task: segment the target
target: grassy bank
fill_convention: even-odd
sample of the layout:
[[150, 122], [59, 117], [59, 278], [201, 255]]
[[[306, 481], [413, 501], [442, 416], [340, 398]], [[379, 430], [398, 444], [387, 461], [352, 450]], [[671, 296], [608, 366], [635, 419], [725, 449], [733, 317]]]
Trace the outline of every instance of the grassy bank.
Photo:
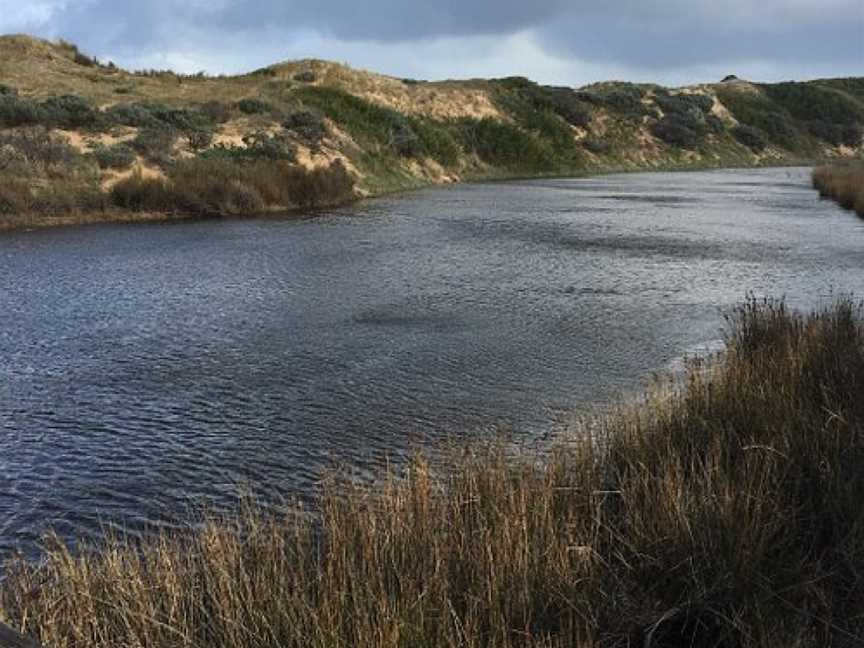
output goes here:
[[402, 474], [369, 488], [331, 479], [314, 518], [294, 512], [276, 518], [251, 506], [233, 519], [212, 519], [187, 536], [164, 535], [139, 542], [114, 537], [97, 549], [74, 555], [55, 542], [41, 565], [13, 564], [0, 591], [0, 616], [53, 647], [178, 646], [223, 647], [605, 646], [700, 647], [854, 646], [864, 641], [864, 354], [864, 322], [860, 308], [848, 300], [807, 315], [792, 314], [782, 303], [750, 301], [729, 316], [726, 354], [692, 364], [682, 382], [660, 386], [638, 402], [573, 431], [573, 439], [545, 457], [521, 455], [503, 446], [480, 447], [457, 455], [450, 469], [433, 472], [420, 457]]
[[812, 176], [813, 184], [822, 196], [833, 199], [846, 209], [853, 210], [864, 219], [864, 162], [856, 164], [838, 164], [821, 166], [815, 169]]

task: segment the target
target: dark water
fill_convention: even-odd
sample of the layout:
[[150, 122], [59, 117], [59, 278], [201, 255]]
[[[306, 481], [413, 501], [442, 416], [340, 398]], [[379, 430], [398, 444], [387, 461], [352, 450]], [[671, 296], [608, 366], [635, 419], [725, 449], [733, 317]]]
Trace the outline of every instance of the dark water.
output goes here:
[[462, 186], [378, 200], [309, 220], [265, 219], [136, 226], [96, 226], [10, 234], [0, 236], [0, 557], [15, 548], [34, 554], [39, 535], [50, 526], [69, 538], [88, 536], [104, 525], [180, 521], [190, 503], [231, 501], [242, 483], [257, 491], [285, 495], [310, 494], [322, 469], [342, 460], [366, 470], [421, 443], [481, 436], [504, 424], [529, 441], [545, 438], [560, 412], [603, 401], [700, 348], [716, 348], [724, 310], [750, 292], [781, 296], [803, 307], [830, 299], [831, 291], [864, 293], [864, 222], [815, 197], [803, 168], [625, 176]]

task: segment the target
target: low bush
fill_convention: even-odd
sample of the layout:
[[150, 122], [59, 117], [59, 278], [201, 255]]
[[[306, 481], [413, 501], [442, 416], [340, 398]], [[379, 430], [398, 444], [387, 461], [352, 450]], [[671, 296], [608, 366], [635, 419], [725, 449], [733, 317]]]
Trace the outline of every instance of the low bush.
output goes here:
[[135, 161], [137, 156], [135, 150], [128, 145], [120, 143], [108, 146], [100, 144], [92, 149], [91, 154], [96, 160], [101, 169], [125, 169], [132, 165]]
[[849, 124], [827, 123], [823, 121], [814, 120], [805, 123], [808, 132], [814, 136], [828, 143], [836, 146], [843, 145], [852, 147], [856, 147], [861, 144], [863, 131], [861, 125], [854, 123]]
[[244, 98], [236, 104], [237, 109], [241, 112], [248, 115], [265, 114], [273, 112], [273, 106], [270, 104], [260, 99], [254, 98]]
[[240, 162], [245, 161], [265, 160], [295, 162], [297, 157], [296, 147], [285, 136], [278, 134], [271, 134], [261, 131], [243, 137], [244, 146], [240, 146], [220, 144], [201, 152], [200, 157], [207, 159], [217, 159]]
[[864, 122], [864, 108], [857, 102], [849, 98], [842, 93], [812, 82], [784, 82], [786, 83], [767, 84], [762, 87], [762, 91], [772, 100], [781, 106], [796, 119], [803, 121], [817, 121], [835, 125], [858, 124]]
[[308, 109], [325, 115], [360, 142], [405, 157], [431, 156], [444, 165], [452, 163], [455, 157], [455, 140], [447, 133], [445, 128], [429, 120], [424, 120], [406, 115], [390, 108], [378, 105], [344, 91], [327, 87], [305, 87], [297, 90], [296, 95]]
[[464, 119], [459, 122], [458, 132], [463, 146], [466, 150], [475, 154], [485, 163], [514, 171], [537, 171], [550, 170], [554, 167], [555, 154], [549, 147], [534, 137], [515, 126], [492, 118], [485, 118], [480, 120]]
[[646, 93], [644, 89], [636, 85], [628, 83], [615, 83], [595, 86], [585, 90], [576, 91], [577, 98], [587, 103], [604, 107], [628, 119], [640, 119], [650, 112], [648, 108], [642, 101]]
[[[592, 113], [589, 104], [582, 100], [574, 90], [564, 87], [542, 86], [523, 77], [512, 77], [496, 80], [497, 84], [505, 89], [503, 102], [505, 110], [518, 114], [513, 116], [524, 118], [524, 113], [526, 109], [543, 112], [553, 112], [570, 125], [580, 127], [586, 127], [592, 119]], [[513, 95], [525, 105], [521, 106], [506, 99]]]
[[221, 124], [229, 121], [232, 117], [232, 110], [230, 106], [222, 102], [214, 100], [195, 105], [195, 109], [206, 117], [212, 124]]
[[701, 94], [695, 94], [681, 93], [674, 95], [664, 90], [658, 90], [655, 94], [654, 99], [655, 103], [662, 109], [664, 113], [683, 114], [694, 113], [704, 115], [708, 114], [711, 110], [714, 104], [713, 97]]
[[50, 167], [71, 166], [80, 158], [80, 154], [62, 137], [53, 134], [44, 127], [37, 126], [18, 130], [0, 132], [0, 167], [8, 170], [11, 165], [17, 162], [29, 168], [25, 175], [33, 173], [43, 173]]
[[29, 99], [21, 98], [13, 94], [0, 94], [0, 126], [5, 127], [16, 127], [26, 125], [35, 125], [40, 123], [41, 119], [41, 115], [38, 105]]
[[130, 144], [131, 147], [147, 159], [161, 164], [173, 156], [174, 152], [174, 147], [178, 137], [177, 131], [162, 127], [155, 128], [144, 128], [140, 130], [135, 138]]
[[73, 95], [65, 95], [56, 97], [51, 97], [41, 102], [38, 107], [39, 117], [39, 123], [62, 128], [73, 129], [88, 128], [94, 126], [99, 122], [101, 114], [89, 100]]
[[95, 112], [91, 103], [83, 98], [72, 95], [65, 95], [54, 97], [50, 97], [37, 105], [39, 121], [43, 124], [68, 128], [77, 128], [83, 126], [90, 125], [95, 122]]
[[722, 119], [713, 114], [705, 114], [705, 125], [708, 131], [709, 132], [716, 135], [722, 135], [726, 130], [726, 126]]
[[283, 122], [283, 128], [292, 132], [300, 139], [310, 144], [316, 145], [320, 143], [327, 134], [327, 129], [323, 117], [319, 112], [310, 110], [299, 110], [289, 114]]
[[764, 135], [759, 129], [743, 124], [739, 124], [732, 129], [731, 133], [735, 139], [755, 152], [761, 152], [767, 147], [768, 143]]
[[740, 123], [760, 130], [768, 140], [791, 151], [802, 150], [802, 136], [791, 116], [782, 107], [759, 92], [729, 88], [718, 88], [718, 97]]
[[676, 147], [688, 149], [696, 149], [702, 140], [702, 134], [695, 130], [681, 123], [675, 119], [667, 116], [652, 126], [652, 134], [659, 139], [668, 144]]
[[452, 134], [450, 126], [432, 120], [416, 118], [412, 122], [412, 128], [419, 138], [421, 153], [427, 155], [445, 167], [456, 165], [461, 151], [457, 138]]
[[670, 112], [651, 127], [652, 133], [667, 144], [687, 149], [694, 149], [704, 142], [706, 136], [710, 131], [706, 117], [702, 112], [690, 108], [683, 112]]
[[150, 129], [201, 130], [211, 130], [214, 123], [209, 114], [200, 109], [184, 108], [175, 108], [164, 104], [151, 102], [138, 102], [129, 104], [116, 104], [105, 111], [105, 117], [111, 124]]
[[815, 169], [812, 176], [813, 185], [819, 192], [821, 196], [833, 199], [846, 209], [855, 210], [858, 215], [864, 218], [864, 164], [859, 163], [839, 164], [822, 166]]

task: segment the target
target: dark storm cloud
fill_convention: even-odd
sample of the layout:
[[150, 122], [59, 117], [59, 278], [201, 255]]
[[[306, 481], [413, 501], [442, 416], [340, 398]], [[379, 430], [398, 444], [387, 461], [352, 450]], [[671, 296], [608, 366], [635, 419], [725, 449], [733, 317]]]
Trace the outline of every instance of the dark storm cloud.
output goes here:
[[[432, 38], [471, 39], [529, 33], [541, 52], [557, 59], [614, 65], [623, 69], [664, 70], [756, 60], [790, 70], [798, 63], [836, 65], [839, 73], [864, 64], [864, 2], [860, 0], [569, 0], [439, 0], [435, 2], [410, 2], [403, 0], [151, 0], [143, 2], [119, 2], [115, 0], [34, 0], [22, 10], [20, 2], [0, 0], [0, 31], [19, 29], [73, 39], [95, 54], [107, 52], [138, 56], [159, 50], [213, 52], [221, 46], [220, 61], [231, 55], [230, 48], [272, 40], [274, 49], [310, 32], [335, 45], [356, 42], [398, 47], [401, 53]], [[327, 59], [327, 51], [309, 53]]]
[[605, 13], [566, 17], [543, 29], [547, 48], [561, 55], [657, 68], [711, 62], [762, 59], [786, 62], [803, 61], [838, 61], [858, 62], [864, 73], [864, 2], [861, 2], [861, 16], [850, 14], [822, 16], [808, 16], [808, 20], [738, 20], [714, 16], [677, 17], [658, 12], [639, 21], [630, 16]]

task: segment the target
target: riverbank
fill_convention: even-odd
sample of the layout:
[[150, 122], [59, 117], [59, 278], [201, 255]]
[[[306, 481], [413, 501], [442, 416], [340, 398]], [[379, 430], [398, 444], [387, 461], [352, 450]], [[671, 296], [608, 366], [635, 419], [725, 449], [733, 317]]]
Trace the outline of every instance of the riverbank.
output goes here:
[[[378, 198], [443, 184], [417, 182], [408, 186], [383, 189], [378, 193], [358, 191], [350, 177], [344, 174], [344, 168], [338, 165], [310, 173], [302, 167], [293, 167], [294, 177], [313, 175], [324, 179], [305, 183], [304, 195], [298, 199], [298, 189], [289, 183], [271, 190], [287, 196], [293, 206], [265, 204], [256, 186], [272, 177], [272, 170], [266, 170], [262, 177], [249, 182], [249, 169], [239, 169], [236, 175], [225, 169], [215, 173], [201, 173], [206, 180], [196, 186], [175, 190], [169, 178], [132, 176], [96, 199], [97, 206], [86, 211], [67, 203], [59, 213], [52, 212], [50, 204], [46, 213], [22, 212], [0, 215], [0, 232], [103, 223], [144, 223], [197, 220], [203, 218], [306, 215], [311, 211], [345, 206], [365, 199]], [[648, 169], [622, 167], [568, 175], [551, 174], [513, 175], [498, 173], [479, 175], [446, 184], [582, 178], [604, 174], [648, 172]], [[672, 171], [678, 172], [731, 169], [809, 166], [817, 162], [797, 159], [780, 164], [740, 166], [714, 166], [703, 163], [683, 166], [678, 164], [651, 168], [653, 172]], [[0, 185], [0, 201], [4, 198]]]
[[864, 163], [850, 163], [842, 165], [838, 164], [820, 166], [815, 169], [812, 175], [813, 187], [819, 191], [820, 195], [834, 200], [844, 208], [855, 211], [860, 217], [864, 218]]
[[139, 542], [114, 535], [92, 551], [72, 552], [57, 542], [49, 543], [42, 565], [13, 564], [0, 591], [0, 617], [53, 646], [381, 646], [609, 646], [618, 645], [751, 647], [853, 645], [864, 636], [864, 533], [862, 461], [864, 457], [864, 321], [860, 306], [845, 300], [803, 316], [789, 311], [782, 303], [749, 301], [728, 318], [725, 353], [692, 363], [681, 383], [662, 383], [640, 400], [572, 430], [572, 438], [544, 457], [518, 453], [495, 443], [455, 454], [449, 471], [433, 471], [420, 456], [400, 475], [382, 475], [378, 485], [366, 489], [332, 475], [315, 517], [296, 509], [276, 517], [250, 505], [232, 519], [209, 519], [189, 535], [167, 533]]

